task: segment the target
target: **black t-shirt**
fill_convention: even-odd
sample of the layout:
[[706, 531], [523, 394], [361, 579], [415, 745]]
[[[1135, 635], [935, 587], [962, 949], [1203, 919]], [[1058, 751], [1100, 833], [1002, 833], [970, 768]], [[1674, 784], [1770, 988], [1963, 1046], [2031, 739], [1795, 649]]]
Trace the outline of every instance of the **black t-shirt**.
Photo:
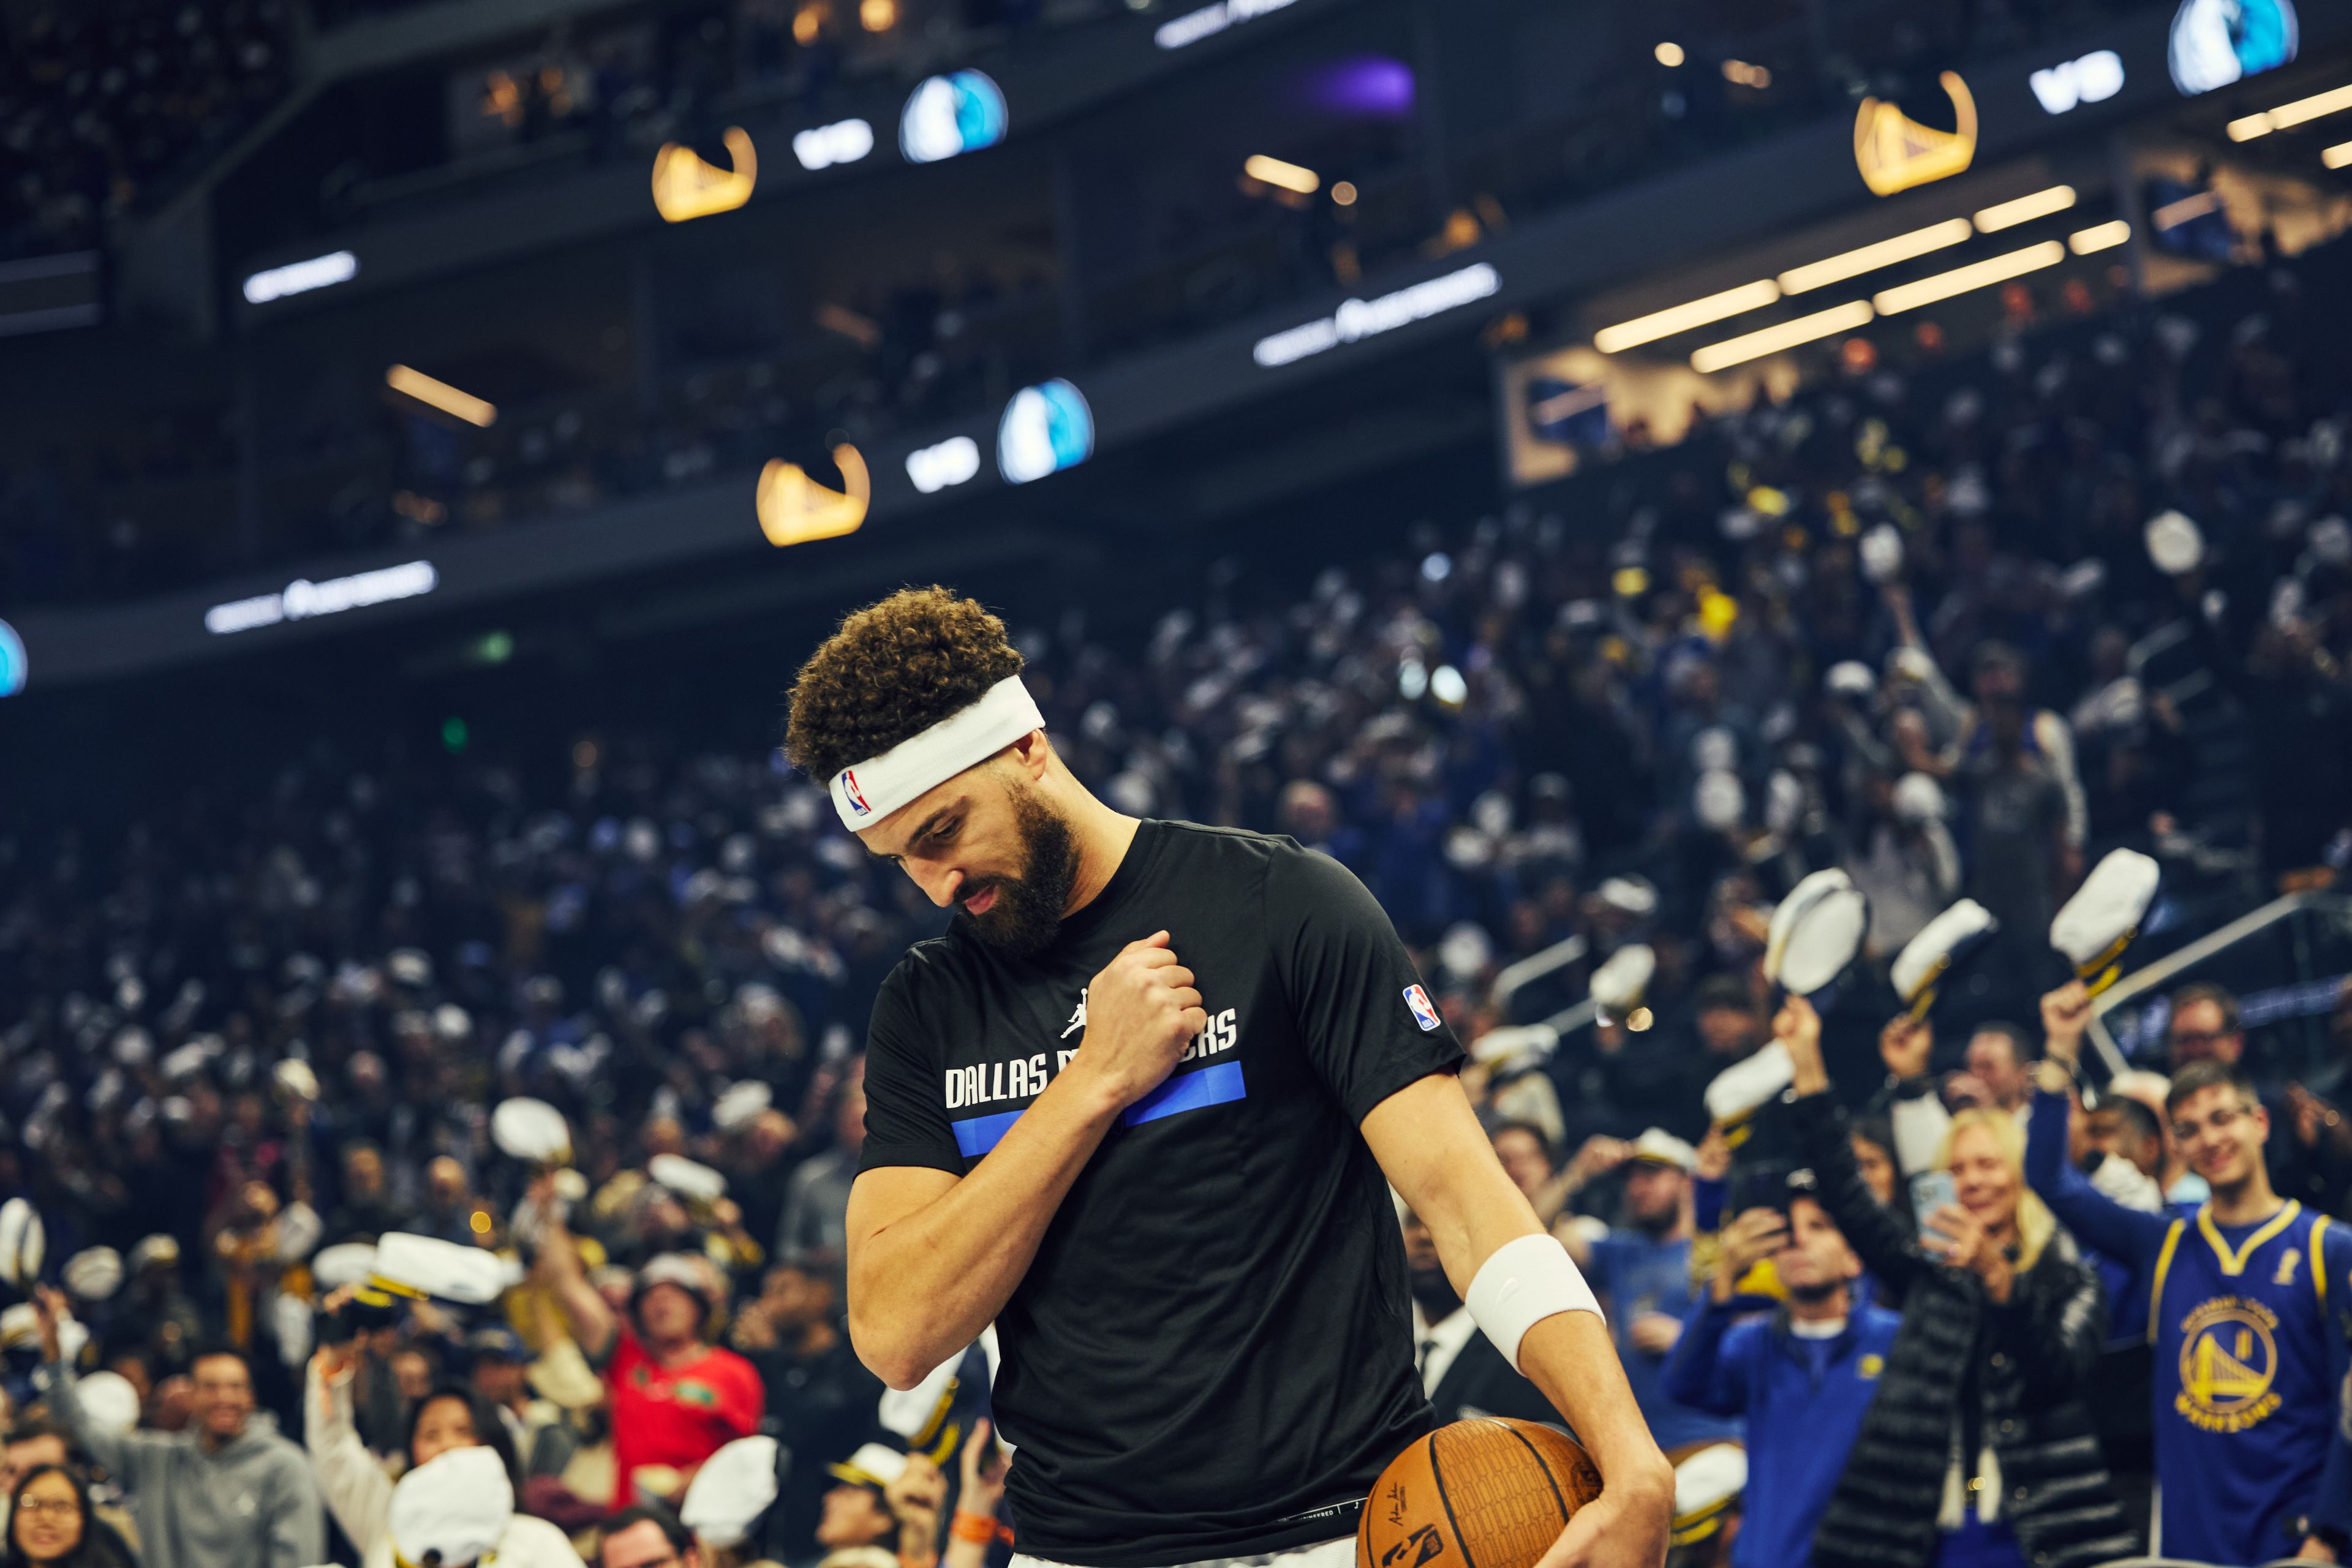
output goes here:
[[861, 1168], [914, 1165], [967, 1173], [1073, 1055], [1084, 1036], [1083, 989], [1127, 943], [1167, 929], [1177, 957], [1195, 973], [1210, 1021], [1168, 1081], [1125, 1112], [1061, 1203], [1026, 1275], [996, 1321], [1003, 1354], [992, 1410], [1016, 1453], [1007, 1493], [1022, 1551], [1088, 1568], [1144, 1568], [1272, 1551], [1350, 1534], [1359, 1505], [1387, 1462], [1432, 1425], [1414, 1369], [1405, 1260], [1386, 1182], [1357, 1126], [1388, 1095], [1462, 1058], [1379, 904], [1344, 867], [1285, 837], [1147, 821], [1105, 889], [1034, 960], [1008, 960], [960, 928], [912, 949], [877, 994], [866, 1065], [867, 1131]]

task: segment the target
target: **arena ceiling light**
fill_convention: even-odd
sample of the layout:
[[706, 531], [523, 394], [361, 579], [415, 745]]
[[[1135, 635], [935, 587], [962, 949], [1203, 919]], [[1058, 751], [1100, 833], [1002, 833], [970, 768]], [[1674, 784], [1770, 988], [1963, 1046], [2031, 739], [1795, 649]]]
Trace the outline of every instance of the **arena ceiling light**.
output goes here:
[[1990, 234], [2073, 207], [2077, 202], [2077, 194], [2072, 185], [2061, 184], [1979, 210], [1974, 216], [1975, 226], [1979, 233]]
[[2176, 87], [2185, 96], [2195, 96], [2288, 64], [2297, 56], [2299, 43], [2299, 22], [2294, 0], [2183, 0], [2170, 26], [2167, 62]]
[[1499, 275], [1494, 267], [1483, 261], [1369, 300], [1349, 299], [1332, 314], [1263, 338], [1253, 347], [1253, 359], [1263, 367], [1276, 368], [1349, 342], [1381, 334], [1493, 296], [1500, 289]]
[[2321, 154], [2323, 164], [2332, 170], [2352, 166], [2352, 140], [2324, 149]]
[[1213, 4], [1188, 12], [1160, 26], [1154, 32], [1154, 45], [1164, 50], [1179, 49], [1225, 31], [1229, 27], [1287, 7], [1295, 0], [1220, 0]]
[[1314, 171], [1268, 155], [1257, 154], [1245, 159], [1244, 172], [1247, 176], [1261, 183], [1302, 195], [1312, 195], [1321, 187], [1320, 176]]
[[2130, 236], [2130, 225], [2125, 220], [2116, 219], [2075, 232], [2069, 237], [2068, 247], [2077, 256], [2086, 255], [2115, 247], [2126, 242]]
[[480, 427], [489, 427], [498, 416], [495, 405], [404, 364], [394, 364], [386, 373], [386, 384], [389, 387], [450, 416]]
[[2113, 49], [2102, 49], [2054, 67], [2032, 71], [2028, 82], [2044, 112], [2053, 115], [2067, 113], [2080, 104], [2102, 101], [2114, 96], [2125, 85], [2126, 72], [2119, 56]]
[[1874, 313], [1869, 301], [1855, 300], [1697, 349], [1690, 358], [1693, 368], [1706, 374], [1864, 325], [1872, 320]]
[[257, 271], [245, 279], [241, 290], [247, 302], [255, 305], [347, 282], [356, 277], [359, 264], [353, 253], [346, 250]]
[[1892, 314], [1933, 303], [1978, 289], [1987, 287], [2062, 262], [2068, 251], [2065, 243], [2053, 239], [1887, 289], [1875, 295], [1873, 301], [1880, 314]]
[[876, 141], [872, 126], [866, 120], [854, 118], [797, 132], [791, 141], [795, 158], [806, 171], [813, 172], [860, 161], [872, 152]]
[[740, 208], [750, 200], [757, 183], [757, 152], [749, 135], [739, 127], [730, 127], [721, 136], [733, 165], [730, 169], [719, 169], [685, 145], [667, 142], [657, 150], [651, 176], [651, 192], [657, 212], [667, 223], [681, 223]]
[[429, 561], [420, 561], [318, 583], [299, 579], [279, 592], [214, 605], [205, 613], [205, 630], [215, 635], [229, 635], [294, 620], [309, 619], [429, 594], [438, 585], [438, 573]]
[[1066, 380], [1056, 379], [1020, 390], [1009, 403], [1000, 421], [997, 455], [1001, 473], [1008, 482], [1018, 485], [1034, 481], [1083, 463], [1094, 452], [1095, 428], [1090, 408], [1079, 389]]
[[1801, 293], [1967, 241], [1974, 232], [1968, 218], [1955, 218], [1784, 271], [1777, 280], [1783, 294]]
[[909, 480], [919, 493], [929, 494], [970, 481], [979, 473], [982, 457], [977, 444], [970, 436], [958, 436], [908, 454], [904, 463]]
[[20, 694], [27, 683], [29, 665], [25, 645], [20, 635], [5, 620], [0, 620], [0, 699]]
[[1603, 353], [1613, 353], [1775, 302], [1781, 297], [1781, 286], [1770, 279], [1761, 279], [1604, 328], [1594, 333], [1594, 347]]
[[2352, 83], [2283, 105], [2266, 111], [2231, 121], [2224, 129], [2231, 141], [2241, 142], [2352, 108]]
[[1006, 99], [995, 80], [978, 69], [965, 69], [923, 80], [908, 99], [899, 119], [900, 151], [909, 163], [927, 164], [1001, 143], [1007, 132], [1009, 119]]

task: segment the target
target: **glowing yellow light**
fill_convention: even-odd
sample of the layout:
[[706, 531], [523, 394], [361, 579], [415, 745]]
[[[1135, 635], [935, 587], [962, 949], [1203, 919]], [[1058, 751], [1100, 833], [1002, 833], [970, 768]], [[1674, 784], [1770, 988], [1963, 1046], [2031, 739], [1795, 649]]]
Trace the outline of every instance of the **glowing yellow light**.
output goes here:
[[498, 412], [493, 405], [404, 364], [394, 364], [386, 372], [386, 384], [393, 389], [459, 419], [482, 428], [493, 425]]
[[2069, 185], [2062, 184], [1979, 210], [1975, 216], [1975, 225], [1979, 231], [1989, 234], [2073, 207], [2077, 200], [2076, 191]]
[[1331, 189], [1331, 199], [1338, 205], [1346, 206], [1354, 205], [1359, 198], [1359, 190], [1352, 182], [1342, 180], [1334, 184]]
[[752, 142], [745, 131], [730, 127], [722, 136], [734, 165], [731, 171], [717, 169], [684, 145], [665, 142], [656, 153], [652, 177], [652, 191], [656, 210], [667, 222], [677, 223], [740, 208], [751, 198], [757, 179], [757, 161]]
[[866, 31], [877, 33], [887, 31], [898, 23], [898, 10], [896, 0], [860, 0], [859, 16], [861, 24]]
[[2287, 129], [2324, 116], [2352, 108], [2352, 83], [2274, 108], [2265, 112], [2231, 121], [2225, 129], [2232, 142], [2244, 142], [2273, 131]]
[[1619, 569], [1613, 574], [1612, 581], [1614, 592], [1622, 597], [1636, 597], [1647, 591], [1650, 579], [1646, 570], [1639, 566], [1627, 566]]
[[1890, 314], [1932, 303], [2057, 264], [2066, 256], [2066, 245], [2054, 239], [1879, 292], [1874, 301], [1881, 314]]
[[491, 1216], [488, 1212], [477, 1209], [470, 1216], [469, 1226], [476, 1235], [486, 1236], [491, 1232], [493, 1222]]
[[754, 504], [763, 535], [778, 547], [852, 533], [864, 524], [870, 503], [870, 475], [860, 453], [845, 442], [833, 448], [832, 456], [845, 480], [844, 489], [837, 492], [815, 481], [798, 465], [774, 458], [765, 466], [758, 485]]
[[1312, 194], [1320, 187], [1320, 176], [1313, 171], [1265, 154], [1256, 154], [1245, 159], [1244, 172], [1248, 176], [1264, 184], [1304, 195]]
[[2221, 209], [2223, 204], [2219, 193], [2209, 190], [2179, 200], [2158, 208], [2150, 215], [2152, 222], [2159, 229], [2169, 229]]
[[828, 15], [826, 7], [821, 5], [813, 4], [802, 6], [794, 15], [792, 28], [795, 41], [804, 46], [814, 43], [820, 36]]
[[2230, 121], [2225, 127], [2225, 132], [2231, 142], [2242, 142], [2270, 133], [2273, 128], [2268, 113], [2258, 113]]
[[1868, 323], [1874, 314], [1867, 301], [1856, 300], [1700, 348], [1692, 354], [1690, 363], [1701, 373], [1711, 373]]
[[2346, 142], [2323, 150], [2321, 156], [2324, 166], [2332, 170], [2352, 165], [2352, 142]]
[[1632, 1032], [1643, 1032], [1649, 1029], [1654, 1022], [1654, 1016], [1651, 1009], [1645, 1005], [1634, 1008], [1625, 1018], [1625, 1026]]
[[2126, 220], [2117, 219], [2074, 232], [2067, 242], [2073, 253], [2079, 256], [2110, 248], [2126, 243], [2130, 236], [2130, 226]]
[[1594, 345], [1601, 353], [1612, 353], [1776, 302], [1780, 296], [1780, 285], [1769, 279], [1762, 279], [1599, 330], [1594, 336]]
[[1676, 68], [1684, 63], [1685, 57], [1684, 49], [1679, 44], [1668, 40], [1658, 44], [1654, 50], [1654, 57], [1661, 65], [1670, 68]]
[[1958, 74], [1947, 70], [1937, 79], [1954, 105], [1956, 129], [1949, 132], [1912, 121], [1895, 103], [1866, 96], [1858, 107], [1853, 136], [1856, 165], [1868, 189], [1884, 197], [1962, 172], [1971, 164], [1977, 145], [1978, 118], [1971, 92]]
[[1759, 89], [1769, 87], [1772, 76], [1768, 68], [1736, 59], [1727, 59], [1722, 64], [1721, 70], [1724, 77], [1728, 81]]
[[1974, 232], [1968, 219], [1955, 218], [1793, 268], [1780, 275], [1779, 284], [1785, 294], [1800, 293], [1910, 259], [1932, 251], [1967, 241]]

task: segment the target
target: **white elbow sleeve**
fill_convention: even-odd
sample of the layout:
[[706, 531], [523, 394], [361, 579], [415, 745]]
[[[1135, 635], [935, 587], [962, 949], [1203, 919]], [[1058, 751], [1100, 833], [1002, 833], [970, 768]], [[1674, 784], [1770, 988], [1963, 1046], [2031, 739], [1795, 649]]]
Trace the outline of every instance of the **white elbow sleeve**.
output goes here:
[[1519, 1350], [1526, 1332], [1541, 1320], [1561, 1312], [1585, 1311], [1602, 1316], [1598, 1300], [1562, 1245], [1549, 1235], [1529, 1235], [1510, 1241], [1491, 1254], [1472, 1281], [1465, 1305], [1474, 1321], [1515, 1369], [1520, 1369]]

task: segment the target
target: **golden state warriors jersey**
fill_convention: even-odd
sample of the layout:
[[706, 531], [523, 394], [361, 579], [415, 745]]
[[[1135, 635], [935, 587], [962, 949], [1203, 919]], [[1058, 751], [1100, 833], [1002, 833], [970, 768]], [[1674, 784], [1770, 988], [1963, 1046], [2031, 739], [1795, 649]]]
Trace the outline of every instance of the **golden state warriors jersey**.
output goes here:
[[2340, 1316], [2352, 1291], [2352, 1232], [2292, 1201], [2257, 1225], [2225, 1227], [2213, 1222], [2210, 1205], [2170, 1225], [2152, 1274], [2149, 1337], [2155, 1354], [2157, 1468], [2162, 1488], [2161, 1555], [2219, 1563], [2252, 1563], [2292, 1555], [2301, 1542], [2297, 1521], [2310, 1509], [2335, 1426], [2337, 1387], [2346, 1371]]

